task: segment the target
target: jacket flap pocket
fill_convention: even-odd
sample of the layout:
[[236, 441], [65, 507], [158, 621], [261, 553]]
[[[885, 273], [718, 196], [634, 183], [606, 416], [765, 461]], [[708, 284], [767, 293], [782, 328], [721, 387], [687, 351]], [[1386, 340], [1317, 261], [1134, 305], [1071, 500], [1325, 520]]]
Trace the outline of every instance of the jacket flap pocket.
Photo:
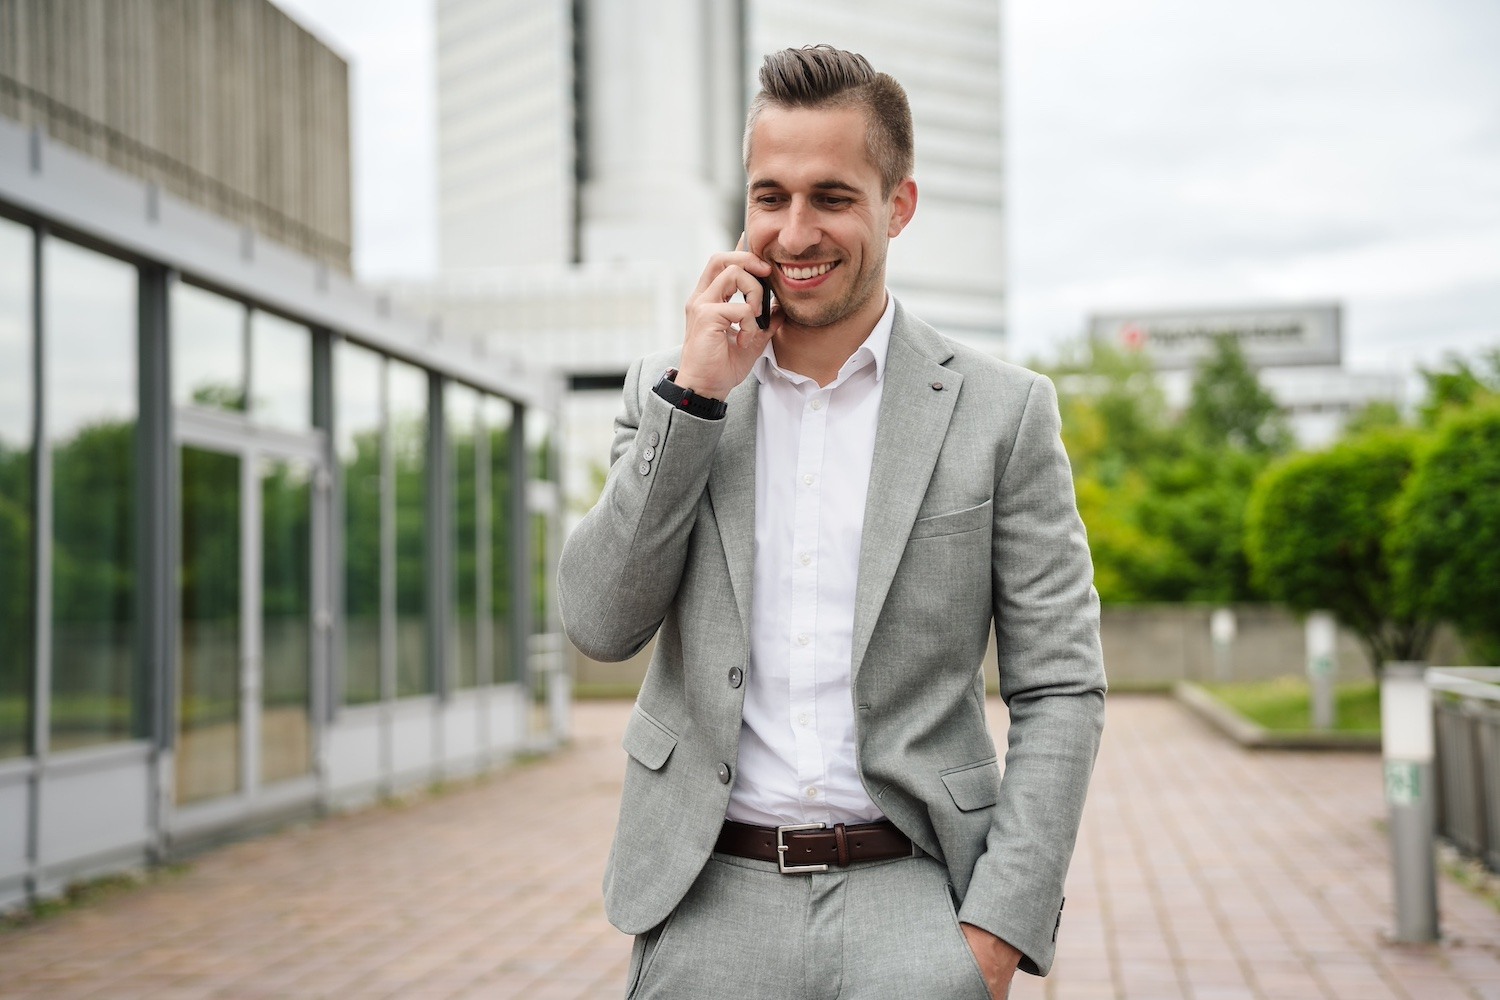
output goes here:
[[993, 514], [993, 501], [987, 500], [978, 505], [960, 510], [921, 518], [914, 522], [910, 537], [915, 538], [956, 534], [978, 529], [990, 525]]
[[994, 805], [997, 800], [1000, 777], [998, 759], [993, 757], [983, 761], [942, 772], [941, 777], [955, 804], [962, 811], [973, 811]]
[[622, 740], [622, 747], [630, 756], [649, 769], [658, 770], [664, 765], [675, 748], [678, 737], [637, 705], [632, 712]]

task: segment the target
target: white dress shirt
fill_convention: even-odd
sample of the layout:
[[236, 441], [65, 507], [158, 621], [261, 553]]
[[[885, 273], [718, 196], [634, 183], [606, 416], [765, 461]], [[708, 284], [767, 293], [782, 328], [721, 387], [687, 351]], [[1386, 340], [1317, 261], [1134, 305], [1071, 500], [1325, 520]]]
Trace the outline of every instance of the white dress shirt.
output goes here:
[[778, 366], [770, 343], [752, 371], [759, 382], [756, 449], [755, 548], [751, 617], [751, 650], [744, 705], [737, 778], [731, 792], [727, 818], [760, 825], [867, 822], [883, 816], [864, 788], [858, 773], [851, 683], [853, 623], [865, 505], [875, 442], [884, 368], [894, 317], [894, 300], [887, 295], [886, 310], [870, 334], [827, 386]]

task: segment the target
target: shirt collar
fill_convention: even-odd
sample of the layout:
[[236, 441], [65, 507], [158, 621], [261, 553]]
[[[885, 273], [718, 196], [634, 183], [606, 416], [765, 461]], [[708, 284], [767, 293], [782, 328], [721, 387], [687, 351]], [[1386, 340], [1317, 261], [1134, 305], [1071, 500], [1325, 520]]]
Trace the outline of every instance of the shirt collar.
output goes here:
[[[869, 334], [860, 346], [841, 368], [838, 376], [839, 380], [862, 367], [873, 359], [875, 366], [875, 379], [878, 384], [882, 379], [894, 323], [895, 298], [887, 292], [885, 310]], [[773, 341], [768, 341], [752, 369], [757, 380], [764, 385], [774, 370], [789, 376], [793, 375], [781, 369], [776, 360]]]

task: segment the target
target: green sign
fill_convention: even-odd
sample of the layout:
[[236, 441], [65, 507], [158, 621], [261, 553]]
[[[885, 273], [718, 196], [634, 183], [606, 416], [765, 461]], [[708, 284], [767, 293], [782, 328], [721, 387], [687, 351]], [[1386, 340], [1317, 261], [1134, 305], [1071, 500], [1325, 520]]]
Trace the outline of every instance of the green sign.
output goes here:
[[1386, 801], [1392, 806], [1410, 806], [1416, 802], [1420, 794], [1419, 765], [1413, 762], [1399, 761], [1387, 761], [1384, 768]]

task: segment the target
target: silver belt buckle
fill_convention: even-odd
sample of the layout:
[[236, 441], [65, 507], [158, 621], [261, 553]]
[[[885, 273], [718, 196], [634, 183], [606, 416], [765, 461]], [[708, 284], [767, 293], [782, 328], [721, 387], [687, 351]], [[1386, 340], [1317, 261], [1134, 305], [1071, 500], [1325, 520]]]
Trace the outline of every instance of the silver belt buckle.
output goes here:
[[776, 844], [778, 871], [782, 874], [826, 873], [829, 869], [829, 864], [797, 865], [786, 865], [786, 855], [789, 848], [785, 841], [785, 835], [790, 832], [826, 829], [826, 824], [820, 822], [807, 824], [777, 826], [776, 831]]

